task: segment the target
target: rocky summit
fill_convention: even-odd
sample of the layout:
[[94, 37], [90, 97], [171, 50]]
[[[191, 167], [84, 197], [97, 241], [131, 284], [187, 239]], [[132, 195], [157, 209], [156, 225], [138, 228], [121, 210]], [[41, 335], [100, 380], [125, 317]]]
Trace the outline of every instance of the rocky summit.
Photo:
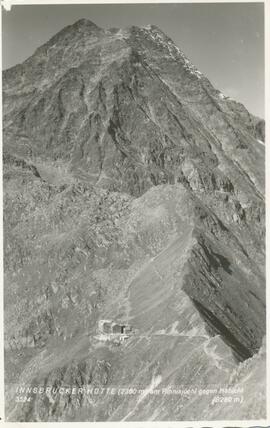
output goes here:
[[6, 416], [8, 421], [99, 421], [265, 419], [265, 258], [264, 247], [265, 225], [264, 184], [264, 121], [250, 114], [243, 105], [221, 93], [188, 59], [169, 37], [155, 26], [103, 30], [90, 21], [82, 19], [59, 32], [24, 62], [3, 72], [3, 131], [5, 315], [5, 364]]

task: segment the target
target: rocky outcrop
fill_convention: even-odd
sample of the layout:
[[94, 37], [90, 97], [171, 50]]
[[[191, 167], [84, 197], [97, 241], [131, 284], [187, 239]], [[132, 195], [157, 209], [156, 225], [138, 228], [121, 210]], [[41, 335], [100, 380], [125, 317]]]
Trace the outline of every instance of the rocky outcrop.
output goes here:
[[[102, 30], [89, 21], [81, 20], [67, 27], [42, 46], [24, 63], [3, 73], [4, 135], [5, 309], [6, 363], [7, 415], [11, 421], [161, 420], [224, 419], [246, 419], [247, 403], [258, 403], [252, 414], [253, 419], [264, 418], [264, 354], [261, 348], [265, 332], [264, 173], [263, 121], [253, 117], [241, 104], [221, 94], [189, 61], [178, 47], [157, 27]], [[88, 396], [83, 389], [74, 397], [55, 394], [46, 387], [59, 388], [68, 384], [77, 387], [123, 388], [131, 387], [143, 390], [142, 395]], [[102, 342], [95, 335], [100, 319], [113, 320], [120, 325], [132, 325], [135, 333], [122, 343]], [[248, 392], [243, 402], [213, 403], [211, 393], [202, 398], [197, 388], [208, 390], [214, 384], [239, 387], [243, 384]], [[148, 391], [187, 384], [197, 389], [195, 396], [166, 394], [155, 396]], [[44, 387], [44, 394], [29, 393], [30, 401], [16, 403], [16, 384]], [[242, 366], [250, 368], [252, 382], [260, 382], [260, 392], [255, 399]]]

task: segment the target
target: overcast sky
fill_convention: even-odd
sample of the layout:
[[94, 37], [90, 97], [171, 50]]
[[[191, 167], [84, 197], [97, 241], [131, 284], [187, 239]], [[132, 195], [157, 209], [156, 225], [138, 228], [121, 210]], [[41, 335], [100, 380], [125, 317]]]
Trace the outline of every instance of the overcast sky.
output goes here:
[[103, 28], [120, 27], [126, 27], [132, 25], [144, 26], [148, 24], [155, 24], [171, 37], [180, 48], [217, 89], [243, 103], [249, 111], [264, 118], [264, 3], [160, 4], [155, 4], [73, 5], [12, 6], [11, 12], [3, 11], [3, 38], [3, 68], [7, 68], [24, 60], [33, 53], [36, 48], [45, 42], [59, 30], [81, 18], [88, 18]]

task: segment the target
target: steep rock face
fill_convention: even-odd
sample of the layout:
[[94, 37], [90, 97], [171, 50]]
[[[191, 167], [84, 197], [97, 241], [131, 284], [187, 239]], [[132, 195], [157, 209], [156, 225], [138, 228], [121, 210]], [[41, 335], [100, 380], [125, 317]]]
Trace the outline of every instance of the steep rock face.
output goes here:
[[[220, 93], [189, 61], [175, 44], [157, 27], [102, 30], [88, 20], [81, 20], [61, 31], [22, 64], [4, 72], [3, 85], [4, 122], [5, 260], [5, 329], [7, 406], [8, 420], [127, 420], [210, 419], [227, 418], [246, 419], [247, 406], [255, 400], [249, 383], [239, 367], [239, 361], [250, 360], [251, 382], [264, 380], [264, 353], [260, 349], [265, 332], [264, 225], [264, 171], [263, 122], [249, 114], [243, 106]], [[15, 392], [11, 384], [97, 386], [134, 386], [147, 389], [143, 395], [122, 397], [52, 396], [50, 392], [40, 396], [32, 394], [30, 402], [15, 404]], [[235, 385], [243, 383], [248, 392], [243, 403], [211, 404], [211, 398], [164, 395], [159, 397], [149, 394], [149, 389], [183, 385], [205, 388], [214, 384]], [[136, 333], [123, 343], [102, 342], [97, 333], [98, 319], [111, 319], [132, 325]], [[263, 384], [252, 412], [253, 419], [265, 417]]]

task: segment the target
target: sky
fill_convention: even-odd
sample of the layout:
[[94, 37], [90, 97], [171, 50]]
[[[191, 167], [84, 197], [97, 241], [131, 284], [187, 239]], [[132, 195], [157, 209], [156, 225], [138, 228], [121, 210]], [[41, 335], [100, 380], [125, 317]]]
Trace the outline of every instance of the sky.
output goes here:
[[77, 5], [36, 5], [12, 6], [11, 11], [3, 10], [2, 21], [2, 61], [4, 69], [23, 61], [33, 53], [35, 49], [46, 41], [65, 26], [73, 23], [80, 18], [89, 19], [102, 28], [125, 27], [132, 25], [144, 26], [148, 24], [155, 24], [163, 30], [189, 58], [193, 63], [211, 82], [214, 86], [225, 94], [243, 103], [250, 112], [260, 117], [264, 117], [264, 3], [217, 3], [161, 4], [95, 4]]

